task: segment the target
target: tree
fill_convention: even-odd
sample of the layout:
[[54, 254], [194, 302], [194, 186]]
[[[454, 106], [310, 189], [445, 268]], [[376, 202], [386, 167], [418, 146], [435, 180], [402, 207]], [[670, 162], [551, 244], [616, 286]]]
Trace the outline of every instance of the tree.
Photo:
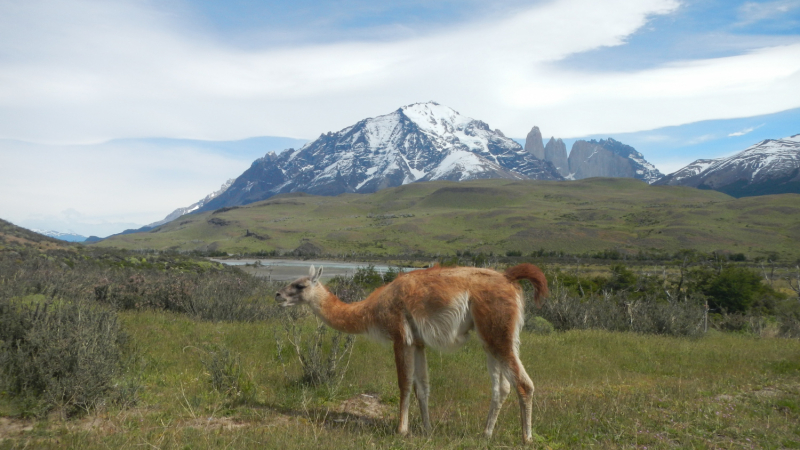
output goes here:
[[766, 292], [761, 282], [761, 276], [754, 271], [743, 267], [729, 266], [723, 268], [717, 276], [713, 278], [707, 286], [704, 293], [709, 297], [710, 306], [715, 309], [723, 309], [729, 312], [744, 312], [750, 309], [759, 294]]

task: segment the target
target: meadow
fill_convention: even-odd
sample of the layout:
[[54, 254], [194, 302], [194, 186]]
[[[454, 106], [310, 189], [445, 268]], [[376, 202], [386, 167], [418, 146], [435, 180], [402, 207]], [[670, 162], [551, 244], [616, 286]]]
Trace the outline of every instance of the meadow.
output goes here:
[[[341, 378], [317, 387], [303, 385], [295, 354], [285, 347], [279, 354], [277, 346], [284, 328], [276, 321], [249, 323], [211, 323], [163, 312], [131, 312], [121, 314], [121, 321], [140, 351], [137, 367], [143, 388], [138, 401], [129, 407], [102, 407], [84, 416], [64, 420], [55, 416], [39, 420], [2, 419], [0, 448], [501, 448], [519, 446], [518, 408], [511, 397], [501, 415], [495, 437], [488, 443], [481, 435], [490, 395], [484, 356], [475, 339], [454, 353], [430, 353], [433, 433], [422, 433], [417, 411], [412, 410], [412, 437], [404, 438], [395, 435], [397, 399], [394, 365], [389, 347], [358, 337]], [[535, 443], [531, 448], [797, 448], [800, 444], [800, 341], [715, 332], [696, 339], [584, 330], [540, 335], [524, 332], [520, 353], [537, 388], [534, 405]], [[222, 347], [237, 356], [243, 384], [251, 387], [247, 394], [214, 391], [204, 359]], [[301, 319], [308, 332], [315, 327], [313, 318]], [[6, 404], [2, 415], [14, 417], [14, 409]]]
[[196, 251], [208, 254], [288, 254], [367, 258], [406, 255], [440, 256], [461, 253], [505, 254], [511, 250], [526, 255], [539, 251], [582, 254], [612, 250], [632, 255], [642, 251], [676, 252], [683, 249], [742, 253], [751, 259], [775, 254], [792, 262], [800, 257], [799, 195], [789, 194], [736, 199], [719, 192], [672, 186], [650, 186], [637, 180], [620, 178], [596, 178], [568, 182], [489, 180], [415, 183], [366, 195], [346, 194], [335, 197], [283, 194], [258, 203], [187, 216], [147, 232], [115, 236], [94, 245], [140, 250]]

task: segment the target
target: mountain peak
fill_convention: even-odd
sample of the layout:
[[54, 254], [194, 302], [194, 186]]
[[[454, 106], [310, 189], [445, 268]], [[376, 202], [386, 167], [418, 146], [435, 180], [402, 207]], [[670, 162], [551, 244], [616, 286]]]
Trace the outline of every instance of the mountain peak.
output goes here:
[[391, 113], [362, 120], [337, 132], [326, 133], [294, 152], [283, 152], [275, 158], [261, 158], [236, 180], [231, 188], [202, 207], [200, 212], [227, 206], [242, 205], [265, 199], [277, 194], [298, 191], [319, 195], [337, 195], [343, 193], [368, 193], [417, 181], [446, 180], [456, 181], [486, 178], [535, 179], [555, 180], [562, 178], [550, 162], [535, 159], [513, 140], [490, 128], [486, 123], [462, 115], [453, 109], [435, 102], [424, 102], [404, 106]]
[[426, 102], [424, 103], [417, 103], [405, 106], [399, 110], [403, 115], [416, 124], [424, 131], [440, 134], [451, 134], [454, 130], [463, 129], [469, 123], [474, 120], [463, 115], [451, 108], [434, 102]]
[[800, 193], [800, 134], [791, 137], [780, 139], [766, 139], [731, 156], [710, 160], [699, 160], [665, 177], [657, 184], [672, 185], [680, 185], [712, 189], [737, 197], [771, 194], [790, 193]]

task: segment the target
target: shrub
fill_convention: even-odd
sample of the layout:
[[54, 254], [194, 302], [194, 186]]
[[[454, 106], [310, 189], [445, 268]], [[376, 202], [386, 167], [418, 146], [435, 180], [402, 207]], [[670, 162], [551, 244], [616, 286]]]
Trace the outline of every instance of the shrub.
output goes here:
[[611, 266], [612, 275], [606, 285], [606, 289], [617, 291], [624, 291], [633, 289], [637, 283], [637, 278], [635, 273], [622, 264], [616, 264]]
[[247, 377], [242, 368], [239, 354], [235, 354], [223, 346], [212, 346], [207, 349], [204, 357], [201, 361], [209, 377], [209, 382], [213, 389], [236, 401], [244, 402], [251, 401], [255, 395], [255, 387], [251, 379]]
[[544, 335], [551, 334], [554, 330], [554, 326], [548, 321], [544, 318], [540, 316], [535, 316], [526, 322], [525, 326], [525, 330], [532, 332], [536, 334], [540, 334]]
[[219, 274], [197, 280], [189, 298], [186, 312], [199, 319], [213, 321], [233, 321], [250, 322], [279, 317], [282, 308], [274, 301], [274, 294], [282, 287], [282, 283], [268, 281], [242, 273], [232, 274]]
[[115, 382], [122, 378], [122, 350], [127, 337], [120, 329], [114, 312], [82, 302], [68, 302], [38, 298], [30, 301], [0, 299], [0, 382], [6, 391], [26, 404], [26, 415], [40, 415], [54, 408], [60, 408], [67, 415], [90, 409], [117, 395], [117, 401], [130, 402], [137, 389], [127, 389], [127, 393], [116, 392]]
[[[304, 331], [299, 319], [304, 316], [300, 309], [292, 309], [287, 311], [282, 320], [285, 340], [289, 343], [300, 363], [302, 371], [301, 383], [315, 386], [333, 383], [343, 375], [347, 365], [343, 369], [341, 364], [345, 357], [349, 360], [356, 336], [339, 332], [330, 328], [318, 320], [314, 329], [306, 341], [304, 341]], [[276, 334], [277, 355], [283, 364], [284, 341]]]
[[540, 310], [534, 307], [531, 291], [526, 290], [526, 322], [533, 324], [537, 316], [547, 320], [556, 330], [585, 329], [600, 329], [612, 331], [629, 331], [645, 333], [687, 336], [695, 336], [702, 333], [705, 310], [699, 299], [690, 298], [686, 301], [670, 301], [649, 297], [629, 296], [627, 292], [606, 291], [604, 295], [588, 294], [583, 297], [579, 296], [560, 282], [561, 278], [553, 276], [554, 282], [550, 283], [551, 294]]
[[375, 269], [374, 265], [371, 264], [366, 267], [359, 267], [354, 274], [352, 278], [353, 283], [371, 291], [384, 284], [383, 276]]
[[742, 313], [748, 311], [754, 303], [760, 297], [770, 296], [776, 294], [773, 290], [761, 282], [761, 276], [753, 270], [736, 266], [729, 266], [722, 269], [717, 276], [711, 279], [703, 291], [709, 298], [710, 306], [714, 309], [721, 310], [732, 313]]

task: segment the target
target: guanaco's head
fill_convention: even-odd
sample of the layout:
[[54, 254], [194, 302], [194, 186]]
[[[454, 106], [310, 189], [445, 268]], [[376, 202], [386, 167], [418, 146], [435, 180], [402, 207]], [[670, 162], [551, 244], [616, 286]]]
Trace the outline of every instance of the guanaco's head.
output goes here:
[[319, 281], [323, 271], [321, 266], [317, 271], [312, 264], [309, 268], [309, 276], [297, 279], [276, 293], [276, 301], [283, 301], [280, 306], [287, 307], [311, 302], [315, 297], [315, 293], [321, 285]]

